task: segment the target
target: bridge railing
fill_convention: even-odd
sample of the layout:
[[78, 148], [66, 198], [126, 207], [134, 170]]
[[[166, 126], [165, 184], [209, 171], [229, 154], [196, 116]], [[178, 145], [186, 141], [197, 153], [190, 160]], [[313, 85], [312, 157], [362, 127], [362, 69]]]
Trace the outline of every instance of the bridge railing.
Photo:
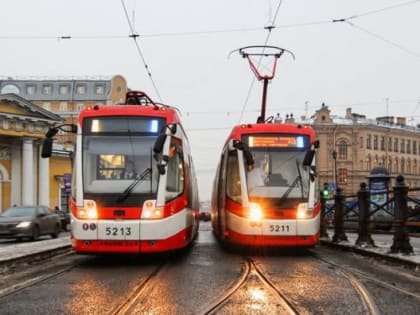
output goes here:
[[[321, 226], [320, 233], [321, 237], [329, 237], [327, 231], [327, 225], [331, 225], [334, 229], [333, 242], [348, 241], [345, 231], [345, 223], [351, 222], [358, 228], [358, 237], [356, 241], [356, 246], [375, 246], [374, 242], [371, 236], [371, 224], [378, 224], [373, 219], [380, 214], [385, 218], [389, 218], [387, 223], [393, 230], [393, 243], [390, 249], [391, 253], [398, 253], [400, 252], [408, 254], [413, 252], [409, 239], [407, 228], [410, 224], [410, 219], [420, 214], [420, 200], [413, 197], [408, 197], [408, 192], [420, 191], [420, 188], [415, 188], [409, 189], [405, 183], [403, 175], [399, 175], [396, 179], [396, 183], [392, 190], [378, 193], [368, 191], [366, 183], [361, 183], [360, 188], [356, 195], [343, 195], [341, 187], [337, 187], [334, 198], [325, 198], [321, 192]], [[373, 202], [372, 197], [376, 194], [384, 194], [385, 192], [388, 197], [384, 203]], [[410, 201], [410, 208], [408, 204]]]

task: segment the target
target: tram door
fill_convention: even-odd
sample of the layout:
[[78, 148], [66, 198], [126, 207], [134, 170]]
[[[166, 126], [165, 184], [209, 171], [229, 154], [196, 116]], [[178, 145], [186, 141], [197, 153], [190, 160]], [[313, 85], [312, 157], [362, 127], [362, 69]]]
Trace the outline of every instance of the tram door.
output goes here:
[[226, 225], [226, 175], [227, 155], [225, 151], [221, 158], [221, 165], [218, 176], [217, 193], [217, 206], [218, 220], [217, 218], [218, 230], [219, 230], [221, 239], [224, 239], [224, 233]]

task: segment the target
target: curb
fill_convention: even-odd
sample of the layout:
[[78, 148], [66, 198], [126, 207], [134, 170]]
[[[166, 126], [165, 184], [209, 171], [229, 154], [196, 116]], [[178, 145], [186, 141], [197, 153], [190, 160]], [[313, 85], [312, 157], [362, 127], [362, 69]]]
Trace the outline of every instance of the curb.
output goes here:
[[371, 257], [373, 258], [387, 261], [391, 263], [405, 266], [416, 271], [420, 271], [420, 263], [409, 259], [410, 255], [397, 254], [389, 253], [382, 253], [374, 250], [379, 248], [377, 247], [365, 247], [365, 248], [358, 246], [353, 245], [348, 242], [343, 242], [335, 243], [330, 240], [320, 240], [320, 245], [327, 246], [333, 248], [353, 252], [365, 256]]

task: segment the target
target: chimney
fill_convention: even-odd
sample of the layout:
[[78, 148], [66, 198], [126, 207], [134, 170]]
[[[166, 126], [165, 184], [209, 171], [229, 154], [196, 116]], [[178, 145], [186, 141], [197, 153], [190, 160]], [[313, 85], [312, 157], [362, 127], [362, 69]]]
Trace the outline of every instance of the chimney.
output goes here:
[[350, 119], [354, 118], [352, 116], [352, 108], [350, 107], [346, 109], [346, 113], [345, 117], [346, 119]]
[[406, 118], [404, 117], [397, 117], [397, 125], [402, 126], [402, 127], [406, 126]]

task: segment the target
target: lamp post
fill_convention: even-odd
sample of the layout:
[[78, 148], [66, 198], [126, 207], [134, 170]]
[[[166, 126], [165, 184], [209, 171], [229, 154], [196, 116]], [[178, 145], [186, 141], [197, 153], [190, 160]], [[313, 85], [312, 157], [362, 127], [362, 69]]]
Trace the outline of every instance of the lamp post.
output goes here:
[[337, 153], [335, 149], [332, 153], [332, 157], [334, 161], [334, 182], [337, 190], [338, 185], [337, 176]]

